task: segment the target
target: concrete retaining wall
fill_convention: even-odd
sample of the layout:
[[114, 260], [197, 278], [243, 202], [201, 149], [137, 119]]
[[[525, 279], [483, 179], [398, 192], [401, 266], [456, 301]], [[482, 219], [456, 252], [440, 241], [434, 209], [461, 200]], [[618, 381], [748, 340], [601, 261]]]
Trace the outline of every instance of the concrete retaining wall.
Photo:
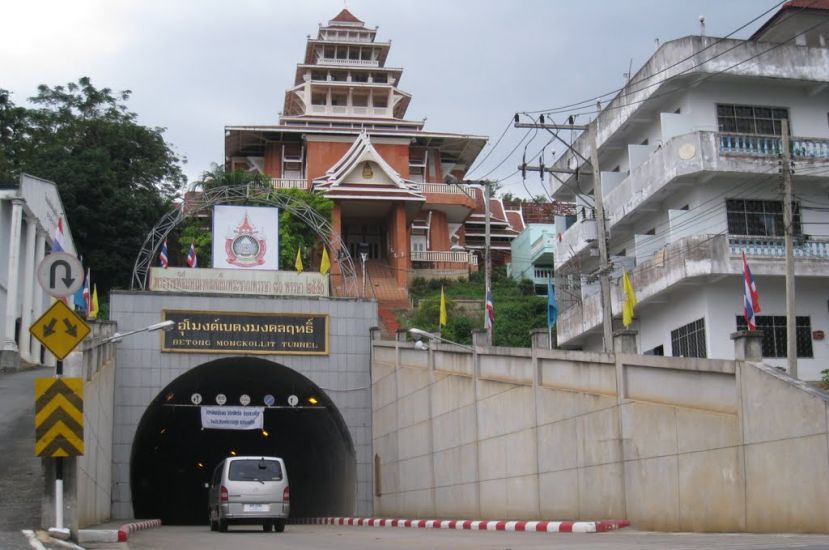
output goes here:
[[[74, 530], [107, 521], [111, 518], [112, 454], [113, 432], [113, 402], [115, 383], [115, 352], [113, 344], [100, 345], [101, 341], [115, 332], [115, 322], [89, 322], [91, 333], [63, 362], [64, 376], [84, 378], [84, 456], [64, 458], [64, 525]], [[42, 524], [55, 526], [54, 482], [55, 476], [55, 459], [43, 459], [45, 484], [42, 503]]]
[[375, 515], [395, 517], [580, 520], [627, 518], [636, 528], [675, 531], [829, 532], [829, 398], [773, 368], [754, 363], [560, 351], [477, 347], [473, 353], [445, 344], [434, 344], [429, 351], [417, 350], [408, 342], [373, 341], [373, 436], [375, 459]]

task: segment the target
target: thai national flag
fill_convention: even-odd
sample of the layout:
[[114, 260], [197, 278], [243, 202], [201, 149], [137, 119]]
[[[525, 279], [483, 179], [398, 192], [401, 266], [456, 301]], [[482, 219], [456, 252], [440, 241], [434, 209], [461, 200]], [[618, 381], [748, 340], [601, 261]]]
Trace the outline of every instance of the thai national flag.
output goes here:
[[487, 314], [486, 319], [486, 328], [491, 330], [494, 324], [495, 316], [495, 310], [491, 290], [487, 288], [486, 297], [486, 306], [485, 304]]
[[66, 248], [65, 237], [63, 230], [62, 223], [62, 217], [59, 216], [54, 238], [51, 249], [52, 252], [64, 252]]
[[755, 315], [761, 311], [759, 300], [759, 295], [753, 278], [746, 259], [745, 252], [743, 252], [742, 256], [744, 271], [743, 275], [744, 281], [744, 317], [749, 330], [756, 330]]
[[164, 269], [168, 268], [169, 262], [168, 258], [168, 254], [167, 241], [165, 240], [161, 246], [160, 255], [160, 264]]
[[197, 259], [196, 250], [192, 242], [186, 260], [188, 266], [192, 268], [197, 268]]
[[91, 299], [90, 288], [91, 268], [88, 268], [85, 280], [83, 285], [83, 289], [82, 294], [84, 302], [86, 312], [91, 312]]

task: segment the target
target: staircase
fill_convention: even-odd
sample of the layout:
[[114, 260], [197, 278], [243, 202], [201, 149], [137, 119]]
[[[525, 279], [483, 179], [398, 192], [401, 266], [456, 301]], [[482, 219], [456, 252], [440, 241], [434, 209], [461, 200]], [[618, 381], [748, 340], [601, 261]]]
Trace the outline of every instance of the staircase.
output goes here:
[[407, 289], [399, 287], [396, 279], [394, 270], [387, 264], [380, 260], [369, 260], [366, 265], [367, 270], [366, 295], [376, 297], [378, 304], [378, 314], [382, 335], [387, 338], [394, 338], [400, 326], [396, 319], [397, 312], [408, 311], [411, 307]]

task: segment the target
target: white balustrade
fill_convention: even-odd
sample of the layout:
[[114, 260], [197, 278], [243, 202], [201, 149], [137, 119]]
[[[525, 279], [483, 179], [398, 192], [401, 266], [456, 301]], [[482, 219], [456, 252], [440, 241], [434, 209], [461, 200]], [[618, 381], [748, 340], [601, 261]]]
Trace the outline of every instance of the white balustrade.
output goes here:
[[412, 262], [444, 263], [457, 263], [462, 264], [477, 265], [478, 259], [476, 255], [466, 251], [410, 251], [410, 257]]
[[307, 189], [308, 187], [307, 181], [304, 179], [296, 179], [276, 178], [272, 178], [271, 181], [272, 187], [275, 189]]
[[[785, 258], [785, 239], [781, 237], [728, 236], [729, 248], [731, 256], [739, 256], [744, 250], [747, 256]], [[795, 240], [794, 251], [794, 257], [811, 258], [829, 258], [829, 240], [810, 238], [802, 241]]]
[[439, 183], [417, 183], [420, 193], [432, 193], [449, 194], [473, 196], [472, 191], [470, 186], [462, 184], [454, 185]]

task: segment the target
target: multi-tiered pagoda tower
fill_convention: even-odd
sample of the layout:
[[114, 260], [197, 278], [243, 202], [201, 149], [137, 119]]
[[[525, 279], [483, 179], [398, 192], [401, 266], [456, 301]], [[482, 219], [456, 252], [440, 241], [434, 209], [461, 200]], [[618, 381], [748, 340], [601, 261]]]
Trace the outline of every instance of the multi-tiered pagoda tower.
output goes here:
[[[424, 131], [424, 122], [404, 119], [412, 96], [398, 88], [404, 70], [385, 66], [391, 43], [376, 41], [377, 28], [370, 29], [345, 8], [325, 26], [321, 25], [317, 37], [307, 40], [304, 58], [297, 67], [293, 85], [286, 93], [278, 125], [226, 127], [225, 151], [228, 168], [259, 171], [271, 177], [275, 187], [312, 189], [323, 193], [334, 202], [333, 223], [354, 258], [359, 257], [358, 250], [367, 251], [374, 278], [386, 273], [404, 297], [409, 273], [439, 269], [446, 274], [464, 273], [477, 267], [477, 257], [464, 236], [464, 223], [483, 205], [478, 188], [443, 184], [448, 173], [461, 180], [487, 141], [485, 137]], [[493, 218], [495, 244], [512, 237], [508, 219]], [[500, 221], [507, 225], [504, 235], [500, 235]]]

